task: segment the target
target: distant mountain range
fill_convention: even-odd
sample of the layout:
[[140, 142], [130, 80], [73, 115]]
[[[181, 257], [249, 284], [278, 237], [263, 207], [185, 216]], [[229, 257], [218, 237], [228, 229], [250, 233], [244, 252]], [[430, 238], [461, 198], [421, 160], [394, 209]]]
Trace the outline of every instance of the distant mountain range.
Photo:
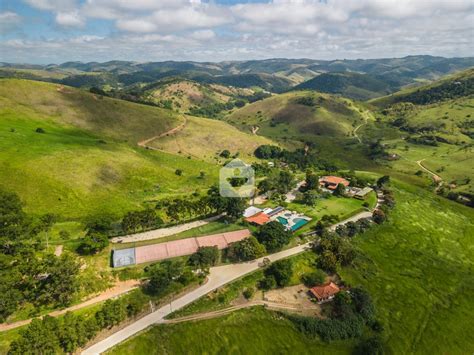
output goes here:
[[0, 63], [0, 77], [17, 77], [37, 80], [58, 82], [77, 87], [106, 86], [121, 87], [144, 83], [150, 83], [169, 77], [179, 77], [207, 84], [219, 84], [243, 88], [252, 88], [257, 87], [270, 92], [280, 93], [294, 89], [310, 89], [323, 92], [339, 94], [359, 100], [364, 100], [385, 95], [396, 91], [405, 86], [429, 82], [447, 74], [474, 66], [474, 58], [447, 58], [422, 55], [400, 58], [343, 60], [277, 59], [220, 62], [216, 63], [209, 62], [173, 61], [140, 63], [128, 61], [111, 61], [103, 63], [93, 62], [86, 63], [78, 62], [68, 62], [60, 64], [38, 65]]

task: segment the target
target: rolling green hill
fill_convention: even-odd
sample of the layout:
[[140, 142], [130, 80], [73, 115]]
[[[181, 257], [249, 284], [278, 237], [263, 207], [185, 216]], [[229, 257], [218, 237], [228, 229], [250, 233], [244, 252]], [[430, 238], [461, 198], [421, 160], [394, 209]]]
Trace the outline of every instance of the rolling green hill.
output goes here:
[[[110, 213], [119, 216], [128, 210], [138, 208], [145, 201], [183, 193], [191, 193], [215, 182], [217, 169], [214, 165], [161, 152], [150, 151], [136, 146], [137, 141], [159, 134], [180, 124], [183, 120], [178, 115], [166, 110], [96, 96], [79, 90], [51, 84], [19, 80], [0, 80], [0, 185], [4, 188], [17, 192], [21, 197], [28, 212], [37, 214], [46, 213], [56, 213], [63, 219], [78, 219], [95, 212]], [[175, 169], [181, 169], [184, 174], [178, 178], [175, 174]], [[206, 171], [206, 179], [199, 179], [200, 171]]]
[[333, 94], [339, 94], [342, 96], [358, 100], [365, 100], [376, 97], [382, 96], [392, 91], [393, 87], [389, 83], [371, 75], [347, 72], [343, 72], [339, 73], [326, 73], [317, 76], [296, 86], [294, 90], [311, 90]]
[[287, 93], [273, 96], [246, 106], [231, 113], [225, 120], [246, 132], [253, 129], [257, 134], [270, 138], [290, 147], [301, 146], [310, 142], [320, 158], [332, 161], [343, 167], [354, 167], [358, 164], [365, 167], [369, 164], [364, 147], [359, 144], [354, 134], [354, 130], [359, 126], [365, 124], [366, 120], [371, 118], [364, 114], [365, 111], [350, 100], [325, 94], [316, 93], [309, 91], [294, 91]]

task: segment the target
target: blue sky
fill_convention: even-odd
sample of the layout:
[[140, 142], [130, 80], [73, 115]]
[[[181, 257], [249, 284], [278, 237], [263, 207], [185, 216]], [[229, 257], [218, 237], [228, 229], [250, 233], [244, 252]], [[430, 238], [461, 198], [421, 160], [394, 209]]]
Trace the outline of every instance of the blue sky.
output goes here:
[[289, 0], [255, 1], [224, 0], [216, 1], [182, 0], [0, 0], [0, 61], [47, 64], [74, 60], [87, 61], [128, 60], [141, 61], [180, 60], [210, 61], [260, 59], [275, 57], [329, 59], [397, 57], [415, 54], [426, 54], [446, 56], [474, 56], [474, 0]]

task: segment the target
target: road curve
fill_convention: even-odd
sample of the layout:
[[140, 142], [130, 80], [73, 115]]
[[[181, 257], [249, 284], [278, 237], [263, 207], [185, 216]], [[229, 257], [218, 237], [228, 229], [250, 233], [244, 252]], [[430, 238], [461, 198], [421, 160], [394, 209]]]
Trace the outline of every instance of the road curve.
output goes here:
[[[232, 264], [221, 266], [211, 268], [208, 278], [208, 282], [198, 288], [151, 313], [88, 348], [81, 353], [86, 355], [102, 353], [122, 342], [141, 331], [155, 324], [165, 323], [165, 317], [175, 311], [180, 309], [202, 297], [220, 287], [259, 269], [259, 266], [266, 257], [272, 262], [302, 253], [310, 247], [310, 243], [305, 243], [292, 248], [275, 253], [246, 263]], [[340, 223], [344, 223], [350, 220], [355, 220], [368, 217], [368, 212], [364, 211]]]

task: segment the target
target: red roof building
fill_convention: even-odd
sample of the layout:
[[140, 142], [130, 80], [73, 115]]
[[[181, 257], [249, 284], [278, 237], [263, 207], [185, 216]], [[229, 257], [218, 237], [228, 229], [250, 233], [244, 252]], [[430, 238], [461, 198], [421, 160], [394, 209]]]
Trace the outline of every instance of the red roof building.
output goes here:
[[269, 222], [270, 221], [270, 217], [264, 213], [262, 212], [260, 212], [252, 216], [245, 218], [246, 221], [250, 223], [255, 224], [260, 226], [265, 224]]
[[333, 282], [329, 282], [320, 286], [316, 286], [310, 289], [311, 294], [319, 301], [323, 301], [331, 299], [340, 291], [339, 287], [334, 283]]
[[343, 184], [346, 187], [350, 186], [349, 185], [349, 181], [341, 177], [333, 176], [325, 176], [319, 179], [319, 181], [321, 186], [326, 187], [326, 188], [331, 190], [335, 190], [339, 184]]

